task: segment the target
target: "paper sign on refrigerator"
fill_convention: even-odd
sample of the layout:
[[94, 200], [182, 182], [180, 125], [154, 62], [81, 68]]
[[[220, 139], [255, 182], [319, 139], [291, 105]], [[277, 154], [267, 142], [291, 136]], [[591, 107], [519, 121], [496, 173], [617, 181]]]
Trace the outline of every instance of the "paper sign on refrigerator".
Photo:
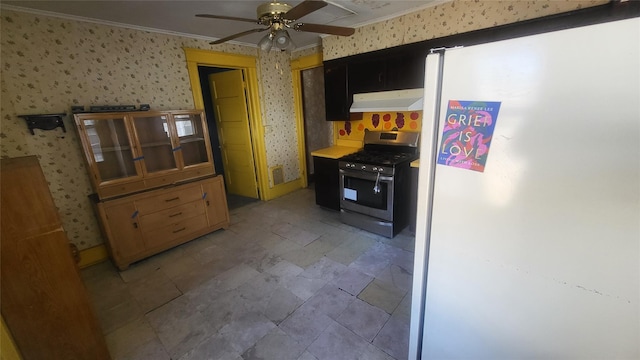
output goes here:
[[497, 118], [501, 103], [499, 102], [469, 101], [449, 100], [437, 162], [439, 164], [482, 172], [484, 171]]

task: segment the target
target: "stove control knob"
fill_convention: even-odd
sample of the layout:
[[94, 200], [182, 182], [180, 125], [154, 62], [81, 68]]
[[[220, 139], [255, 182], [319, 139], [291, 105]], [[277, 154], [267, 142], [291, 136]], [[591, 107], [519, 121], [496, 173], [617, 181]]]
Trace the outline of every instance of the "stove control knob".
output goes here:
[[362, 165], [361, 169], [364, 170], [366, 170], [366, 166], [364, 165]]
[[383, 168], [379, 168], [378, 170], [379, 172], [383, 172], [384, 169]]
[[373, 170], [374, 171], [378, 171], [378, 168], [377, 167], [373, 167], [372, 171]]

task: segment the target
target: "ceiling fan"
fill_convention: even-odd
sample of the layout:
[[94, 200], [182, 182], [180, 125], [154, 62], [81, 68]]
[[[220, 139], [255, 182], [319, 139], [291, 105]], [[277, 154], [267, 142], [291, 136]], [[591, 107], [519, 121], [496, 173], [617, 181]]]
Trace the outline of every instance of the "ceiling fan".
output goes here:
[[269, 30], [269, 34], [262, 38], [258, 44], [261, 49], [268, 52], [274, 45], [282, 51], [291, 50], [295, 47], [286, 29], [291, 29], [299, 31], [328, 34], [343, 36], [351, 36], [356, 29], [345, 27], [298, 22], [297, 20], [327, 5], [326, 1], [306, 0], [294, 7], [287, 4], [274, 1], [262, 4], [257, 7], [257, 19], [251, 19], [219, 15], [203, 14], [197, 14], [198, 17], [249, 22], [265, 26], [264, 28], [255, 28], [225, 37], [212, 42], [209, 44], [219, 44], [240, 37], [254, 33], [261, 32]]

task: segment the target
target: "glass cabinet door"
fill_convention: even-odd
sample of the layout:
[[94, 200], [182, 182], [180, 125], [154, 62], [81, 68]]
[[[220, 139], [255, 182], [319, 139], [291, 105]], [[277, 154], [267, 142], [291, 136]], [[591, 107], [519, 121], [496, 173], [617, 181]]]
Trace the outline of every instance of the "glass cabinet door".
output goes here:
[[171, 130], [169, 127], [167, 114], [142, 114], [133, 116], [133, 123], [136, 132], [139, 145], [140, 145], [145, 167], [147, 173], [152, 173], [170, 170], [177, 169], [177, 164], [174, 152], [175, 152], [171, 142]]
[[91, 119], [83, 119], [82, 124], [90, 147], [93, 162], [97, 168], [98, 174], [102, 182], [112, 180], [122, 179], [139, 175], [137, 171], [133, 152], [127, 131], [127, 127], [124, 117], [115, 117], [111, 118], [99, 117]]
[[205, 139], [206, 135], [204, 121], [202, 113], [186, 113], [184, 114], [174, 114], [173, 117], [176, 128], [178, 138], [185, 167], [210, 162], [207, 149], [207, 143]]

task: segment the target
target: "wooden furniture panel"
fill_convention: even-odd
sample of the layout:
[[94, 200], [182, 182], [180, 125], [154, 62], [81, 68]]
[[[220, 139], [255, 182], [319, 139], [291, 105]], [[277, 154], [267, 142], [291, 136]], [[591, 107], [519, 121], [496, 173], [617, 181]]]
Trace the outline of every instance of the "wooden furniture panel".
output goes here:
[[48, 185], [40, 170], [38, 161], [36, 157], [2, 159], [2, 176], [1, 180], [2, 188], [1, 196], [2, 200], [2, 236], [9, 238], [27, 238], [35, 235], [57, 230], [61, 227], [61, 221], [49, 191]]
[[45, 179], [36, 157], [28, 157], [2, 160], [0, 168], [1, 184], [1, 221], [0, 272], [2, 277], [0, 296], [1, 311], [23, 359], [106, 359], [110, 358], [100, 327], [95, 317], [85, 288], [71, 253], [67, 236], [62, 227]]
[[105, 198], [109, 198], [117, 196], [124, 193], [131, 193], [138, 192], [142, 191], [146, 189], [145, 180], [141, 180], [139, 181], [134, 181], [122, 183], [109, 184], [105, 184], [101, 186], [100, 194]]
[[164, 210], [159, 211], [140, 217], [140, 224], [143, 228], [160, 227], [167, 225], [168, 223], [177, 222], [196, 216], [205, 212], [204, 205], [202, 201], [194, 201], [189, 203], [177, 206]]
[[212, 178], [212, 181], [204, 182], [201, 184], [205, 205], [207, 219], [210, 227], [217, 227], [228, 228], [230, 219], [228, 210], [224, 183], [221, 177]]
[[184, 204], [198, 200], [200, 200], [202, 196], [201, 190], [199, 186], [187, 185], [178, 187], [174, 190], [166, 190], [161, 193], [154, 193], [153, 196], [148, 196], [136, 201], [136, 209], [144, 214], [153, 212]]
[[118, 258], [134, 256], [143, 253], [145, 248], [140, 228], [138, 212], [133, 202], [118, 202], [104, 208], [101, 215], [108, 224], [118, 224], [118, 226], [111, 226], [103, 229], [107, 238], [122, 239], [126, 239], [126, 241], [114, 242], [110, 249], [112, 256]]
[[174, 241], [183, 237], [183, 236], [201, 232], [203, 229], [207, 228], [207, 221], [206, 217], [201, 215], [193, 217], [158, 228], [151, 228], [150, 232], [145, 231], [143, 236], [148, 248], [153, 248], [153, 247]]
[[197, 167], [194, 169], [186, 169], [178, 173], [165, 174], [147, 179], [144, 180], [145, 188], [150, 189], [157, 188], [182, 182], [186, 179], [192, 179], [201, 178], [215, 174], [215, 171], [213, 167], [206, 168], [204, 167]]
[[96, 206], [100, 214], [100, 221], [112, 260], [119, 269], [124, 270], [132, 263], [221, 228], [228, 228], [229, 218], [223, 180], [223, 176], [215, 176], [191, 182], [143, 192], [115, 199], [99, 201]]

